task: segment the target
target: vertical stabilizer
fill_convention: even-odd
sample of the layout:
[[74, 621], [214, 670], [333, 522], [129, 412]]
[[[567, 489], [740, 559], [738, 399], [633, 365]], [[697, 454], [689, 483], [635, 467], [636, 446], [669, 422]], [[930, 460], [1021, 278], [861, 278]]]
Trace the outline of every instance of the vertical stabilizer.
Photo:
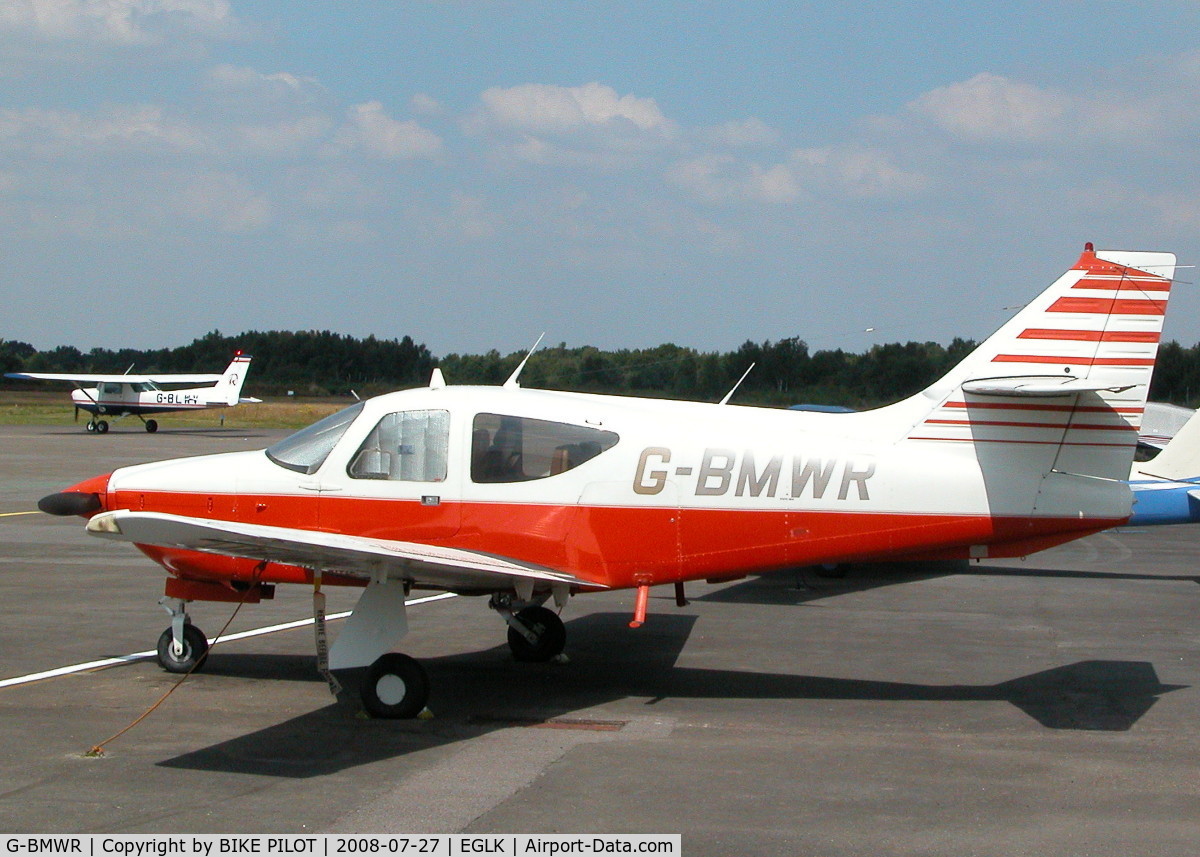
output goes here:
[[224, 372], [216, 388], [217, 397], [223, 400], [225, 404], [231, 407], [239, 403], [241, 390], [245, 380], [251, 360], [250, 356], [244, 355], [239, 351]]
[[939, 381], [917, 396], [893, 407], [910, 419], [905, 443], [940, 446], [975, 457], [985, 476], [994, 513], [1092, 516], [1106, 508], [1123, 517], [1129, 494], [1120, 481], [1127, 480], [1162, 331], [1176, 260], [1170, 253], [1094, 251], [1089, 244], [1075, 265]]

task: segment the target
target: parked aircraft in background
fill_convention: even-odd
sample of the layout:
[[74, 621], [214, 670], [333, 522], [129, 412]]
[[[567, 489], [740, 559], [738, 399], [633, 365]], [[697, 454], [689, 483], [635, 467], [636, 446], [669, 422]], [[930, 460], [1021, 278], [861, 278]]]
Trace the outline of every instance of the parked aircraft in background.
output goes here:
[[[1136, 460], [1131, 470], [1130, 483], [1134, 493], [1133, 513], [1128, 525], [1152, 525], [1190, 523], [1200, 523], [1200, 418], [1186, 409], [1175, 407], [1168, 416], [1175, 423], [1166, 423], [1159, 440], [1164, 444], [1149, 460]], [[1172, 427], [1181, 417], [1187, 421], [1171, 435]]]
[[188, 620], [189, 600], [260, 601], [280, 583], [362, 586], [363, 594], [325, 661], [318, 645], [321, 670], [369, 666], [359, 692], [367, 709], [377, 716], [404, 717], [420, 713], [429, 693], [428, 678], [416, 660], [391, 651], [407, 630], [404, 598], [412, 588], [484, 595], [508, 625], [508, 644], [517, 659], [546, 660], [562, 652], [567, 632], [557, 613], [573, 594], [606, 589], [636, 589], [631, 627], [645, 622], [651, 586], [672, 583], [680, 602], [686, 580], [726, 580], [781, 567], [876, 560], [1014, 557], [1025, 555], [1124, 523], [1131, 514], [1130, 469], [1175, 267], [1172, 253], [1094, 251], [1089, 244], [1075, 265], [937, 383], [904, 401], [872, 411], [832, 414], [521, 389], [517, 372], [501, 387], [447, 386], [437, 370], [428, 388], [396, 392], [355, 404], [266, 449], [124, 467], [42, 499], [43, 512], [87, 517], [89, 534], [133, 543], [168, 571], [164, 604], [173, 617], [157, 648], [164, 668], [183, 672], [204, 661], [209, 642]]
[[1138, 448], [1135, 454], [1135, 462], [1148, 461], [1162, 451], [1195, 414], [1193, 409], [1168, 403], [1148, 402], [1139, 431]]
[[[244, 403], [258, 403], [261, 399], [239, 396], [252, 358], [238, 352], [223, 374], [192, 374], [116, 375], [73, 373], [7, 373], [4, 377], [23, 380], [67, 381], [77, 386], [72, 395], [77, 417], [80, 409], [93, 415], [86, 426], [88, 432], [106, 433], [109, 429], [107, 418], [120, 418], [132, 414], [143, 421], [146, 431], [152, 433], [158, 430], [157, 420], [145, 416], [177, 411], [229, 407]], [[182, 385], [186, 384], [206, 385], [183, 389], [162, 389], [162, 385]]]

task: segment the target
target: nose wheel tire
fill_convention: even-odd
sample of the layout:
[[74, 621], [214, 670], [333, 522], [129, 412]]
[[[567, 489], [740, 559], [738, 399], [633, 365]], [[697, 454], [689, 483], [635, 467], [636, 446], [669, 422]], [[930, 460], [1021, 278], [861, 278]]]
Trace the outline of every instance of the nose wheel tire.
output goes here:
[[377, 659], [368, 669], [360, 689], [360, 697], [366, 710], [374, 717], [385, 719], [407, 719], [415, 717], [426, 707], [429, 695], [429, 681], [425, 670], [415, 659], [400, 653], [388, 653]]
[[192, 624], [185, 624], [183, 631], [183, 652], [176, 656], [172, 646], [173, 635], [170, 626], [160, 636], [157, 646], [157, 661], [165, 671], [181, 674], [201, 669], [206, 661], [209, 646], [204, 634]]
[[515, 628], [509, 627], [507, 641], [514, 658], [519, 661], [530, 662], [545, 662], [561, 653], [565, 647], [566, 635], [565, 626], [557, 614], [542, 606], [532, 606], [517, 612], [514, 618], [534, 635], [534, 640], [529, 639]]

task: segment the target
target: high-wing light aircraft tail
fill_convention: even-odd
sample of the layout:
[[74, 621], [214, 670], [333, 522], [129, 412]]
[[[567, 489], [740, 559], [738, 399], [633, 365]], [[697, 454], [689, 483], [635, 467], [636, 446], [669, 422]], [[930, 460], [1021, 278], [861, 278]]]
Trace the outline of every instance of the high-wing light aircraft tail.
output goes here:
[[[222, 395], [226, 406], [233, 407], [240, 403], [251, 403], [261, 401], [255, 398], [242, 398], [240, 394], [246, 379], [251, 359], [249, 356], [239, 353], [234, 356], [215, 386], [215, 391], [218, 397]], [[214, 397], [209, 397], [209, 403], [213, 403]]]
[[413, 716], [425, 702], [429, 683], [417, 662], [389, 650], [406, 631], [404, 595], [414, 587], [485, 596], [507, 624], [514, 657], [542, 661], [561, 653], [567, 632], [548, 601], [563, 607], [572, 595], [600, 589], [636, 589], [632, 627], [644, 623], [651, 586], [673, 583], [680, 602], [687, 580], [723, 580], [788, 566], [872, 560], [1020, 556], [1112, 527], [1130, 518], [1132, 495], [1127, 481], [1176, 261], [1170, 253], [1095, 252], [1089, 244], [1077, 263], [943, 378], [917, 395], [891, 406], [860, 413], [823, 413], [521, 389], [513, 377], [501, 387], [453, 386], [436, 374], [429, 387], [364, 400], [262, 451], [233, 453], [123, 468], [42, 499], [44, 512], [88, 517], [89, 534], [134, 543], [168, 571], [165, 603], [173, 621], [160, 639], [160, 663], [180, 672], [202, 661], [207, 642], [187, 621], [188, 600], [259, 601], [279, 583], [365, 586], [365, 593], [327, 658], [332, 668], [370, 666], [360, 692], [368, 710], [384, 716]]

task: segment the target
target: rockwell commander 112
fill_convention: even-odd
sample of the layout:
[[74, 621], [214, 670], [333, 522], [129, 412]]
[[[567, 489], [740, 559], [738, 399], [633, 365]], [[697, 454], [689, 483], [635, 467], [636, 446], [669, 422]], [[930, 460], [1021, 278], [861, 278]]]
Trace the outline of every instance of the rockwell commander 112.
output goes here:
[[1089, 244], [1073, 266], [944, 377], [917, 395], [884, 408], [856, 413], [822, 413], [521, 389], [515, 375], [501, 387], [448, 386], [436, 370], [430, 387], [392, 393], [355, 404], [262, 451], [228, 453], [121, 468], [42, 499], [44, 512], [86, 516], [88, 534], [133, 543], [167, 571], [165, 604], [173, 618], [157, 649], [167, 670], [185, 671], [205, 659], [208, 641], [188, 620], [188, 601], [259, 601], [281, 584], [362, 586], [363, 593], [327, 657], [331, 669], [369, 666], [359, 692], [368, 711], [382, 717], [409, 717], [421, 712], [430, 691], [426, 673], [415, 660], [392, 651], [407, 630], [405, 596], [415, 588], [483, 595], [508, 625], [508, 643], [517, 659], [548, 660], [563, 650], [566, 633], [558, 614], [574, 594], [622, 588], [636, 590], [631, 626], [645, 622], [650, 587], [673, 584], [680, 599], [685, 581], [729, 579], [780, 567], [888, 559], [1019, 557], [1120, 524], [1131, 514], [1130, 468], [1176, 264], [1169, 253], [1096, 251]]

